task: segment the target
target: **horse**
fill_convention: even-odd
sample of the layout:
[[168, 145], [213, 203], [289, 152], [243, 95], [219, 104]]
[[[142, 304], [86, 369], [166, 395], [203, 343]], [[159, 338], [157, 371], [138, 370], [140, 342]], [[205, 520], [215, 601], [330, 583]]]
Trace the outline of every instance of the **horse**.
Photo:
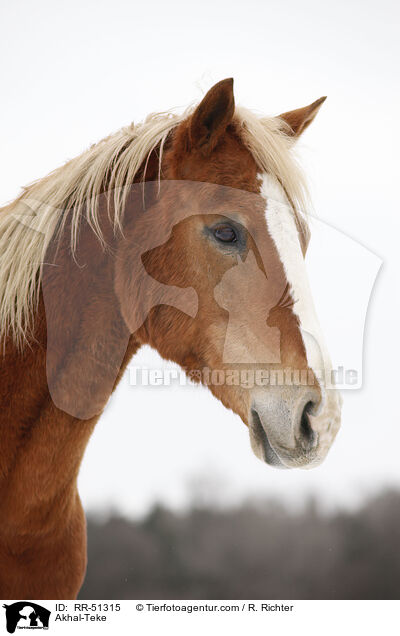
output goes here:
[[[216, 83], [198, 104], [179, 114], [172, 111], [148, 116], [143, 123], [125, 127], [25, 189], [14, 201], [0, 209], [0, 598], [75, 599], [86, 571], [86, 524], [76, 482], [85, 447], [100, 416], [133, 355], [144, 345], [150, 345], [164, 358], [178, 363], [193, 379], [208, 386], [213, 395], [242, 419], [249, 431], [251, 447], [260, 460], [278, 468], [312, 467], [324, 460], [340, 426], [341, 398], [334, 386], [326, 381], [329, 358], [315, 315], [304, 266], [310, 233], [307, 212], [308, 199], [306, 182], [293, 150], [296, 140], [314, 119], [325, 98], [275, 117], [263, 117], [235, 104], [232, 78]], [[242, 372], [253, 373], [253, 383], [241, 382]]]

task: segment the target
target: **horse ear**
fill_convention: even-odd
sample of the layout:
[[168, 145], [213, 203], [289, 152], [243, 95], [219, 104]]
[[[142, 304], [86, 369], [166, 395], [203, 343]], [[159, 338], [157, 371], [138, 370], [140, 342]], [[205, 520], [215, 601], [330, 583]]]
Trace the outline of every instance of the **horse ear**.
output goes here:
[[191, 147], [197, 147], [202, 149], [206, 154], [211, 152], [217, 144], [219, 138], [225, 131], [233, 116], [235, 107], [233, 91], [233, 78], [228, 78], [217, 83], [210, 89], [194, 112], [190, 119], [189, 134], [189, 139]]
[[279, 118], [284, 120], [290, 127], [289, 134], [294, 137], [299, 137], [303, 131], [307, 128], [314, 119], [324, 101], [326, 100], [326, 96], [323, 96], [308, 106], [291, 111], [286, 112], [280, 115]]

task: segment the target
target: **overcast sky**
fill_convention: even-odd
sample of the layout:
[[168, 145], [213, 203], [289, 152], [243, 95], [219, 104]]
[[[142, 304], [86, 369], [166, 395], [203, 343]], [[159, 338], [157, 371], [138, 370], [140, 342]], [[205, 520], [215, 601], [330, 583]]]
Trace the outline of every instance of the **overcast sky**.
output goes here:
[[[308, 263], [316, 301], [335, 359], [346, 354], [360, 335], [360, 313], [352, 300], [365, 304], [381, 258], [384, 262], [371, 298], [365, 335], [363, 388], [344, 392], [343, 428], [322, 467], [311, 471], [277, 471], [261, 463], [251, 452], [246, 427], [204, 388], [175, 386], [162, 388], [132, 387], [125, 376], [110, 402], [89, 445], [80, 475], [80, 490], [86, 510], [115, 507], [129, 514], [142, 514], [156, 499], [175, 506], [183, 506], [198, 476], [206, 476], [224, 501], [236, 501], [252, 493], [274, 495], [287, 502], [298, 502], [315, 492], [325, 504], [349, 505], [384, 485], [400, 485], [398, 400], [400, 223], [398, 206], [399, 152], [399, 10], [397, 2], [339, 1], [327, 4], [316, 1], [177, 2], [75, 1], [66, 3], [18, 1], [3, 3], [0, 12], [1, 112], [0, 124], [0, 200], [4, 203], [16, 196], [21, 186], [42, 176], [114, 130], [153, 111], [184, 107], [201, 97], [214, 82], [233, 75], [237, 102], [266, 114], [275, 114], [310, 103], [324, 94], [329, 98], [297, 149], [308, 176], [317, 217], [340, 231], [326, 243], [316, 229]], [[144, 349], [131, 364], [159, 367], [162, 363], [156, 353]], [[340, 248], [340, 232], [367, 248], [363, 250]]]

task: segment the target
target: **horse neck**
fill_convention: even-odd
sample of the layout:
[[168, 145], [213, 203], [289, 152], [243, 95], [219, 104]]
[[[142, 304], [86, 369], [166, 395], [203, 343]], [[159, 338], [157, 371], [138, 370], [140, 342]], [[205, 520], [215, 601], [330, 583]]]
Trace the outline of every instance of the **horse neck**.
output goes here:
[[[76, 268], [71, 266], [69, 245], [61, 246], [53, 256], [61, 266], [53, 266], [44, 271], [39, 305], [34, 320], [35, 329], [31, 342], [20, 352], [10, 340], [6, 342], [5, 355], [0, 360], [0, 502], [6, 505], [8, 520], [12, 517], [11, 510], [23, 501], [24, 509], [41, 501], [45, 506], [65, 488], [75, 493], [77, 475], [85, 448], [95, 425], [106, 403], [121, 377], [130, 359], [143, 343], [140, 334], [130, 335], [120, 314], [117, 300], [113, 294], [113, 268], [110, 264], [110, 252], [104, 252], [90, 229], [86, 227], [81, 234]], [[156, 148], [147, 164], [146, 181], [152, 181], [158, 177], [158, 156]], [[98, 289], [92, 275], [95, 270], [104, 287]], [[92, 263], [92, 270], [86, 267], [87, 260]], [[139, 170], [137, 181], [143, 176]]]
[[[69, 491], [71, 501], [76, 491], [76, 481], [84, 450], [95, 425], [112, 391], [120, 379], [129, 360], [141, 344], [123, 329], [117, 306], [104, 306], [100, 312], [96, 293], [87, 296], [79, 311], [71, 311], [73, 296], [65, 298], [66, 303], [56, 304], [57, 296], [63, 297], [65, 280], [56, 281], [60, 274], [60, 268], [53, 267], [55, 296], [48, 295], [41, 293], [39, 305], [34, 321], [34, 336], [20, 352], [10, 340], [6, 344], [4, 357], [0, 359], [0, 517], [5, 509], [8, 522], [17, 524], [29, 508], [43, 507], [46, 511], [58, 499], [66, 501], [65, 493]], [[110, 382], [110, 373], [103, 373], [102, 362], [111, 359], [116, 348], [121, 352], [117, 370], [111, 369], [113, 376]], [[93, 413], [83, 419], [74, 408], [74, 401], [77, 397], [75, 388], [81, 403], [91, 403]], [[69, 291], [85, 288], [82, 271], [76, 267], [74, 280], [69, 279]], [[95, 395], [91, 395], [88, 380], [95, 379]], [[52, 351], [48, 350], [48, 332], [53, 334]], [[56, 337], [68, 333], [68, 339]]]

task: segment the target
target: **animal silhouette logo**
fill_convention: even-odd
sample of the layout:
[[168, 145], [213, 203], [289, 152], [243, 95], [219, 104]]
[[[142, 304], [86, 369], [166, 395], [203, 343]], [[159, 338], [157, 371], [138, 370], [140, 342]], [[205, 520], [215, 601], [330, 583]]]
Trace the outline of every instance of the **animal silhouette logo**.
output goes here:
[[[214, 289], [214, 296], [218, 304], [229, 312], [229, 317], [224, 346], [223, 360], [227, 363], [277, 363], [281, 362], [280, 349], [280, 330], [276, 327], [270, 327], [267, 322], [270, 312], [284, 295], [279, 287], [275, 289], [258, 265], [253, 251], [249, 251], [245, 261], [238, 257], [238, 262], [225, 273], [220, 282]], [[265, 298], [264, 302], [260, 302], [259, 298]], [[252, 312], [248, 311], [248, 307], [252, 307]]]
[[51, 612], [47, 609], [37, 604], [30, 601], [20, 601], [9, 605], [4, 604], [3, 606], [6, 611], [6, 626], [8, 633], [12, 634], [15, 633], [16, 629], [48, 629], [50, 616]]

